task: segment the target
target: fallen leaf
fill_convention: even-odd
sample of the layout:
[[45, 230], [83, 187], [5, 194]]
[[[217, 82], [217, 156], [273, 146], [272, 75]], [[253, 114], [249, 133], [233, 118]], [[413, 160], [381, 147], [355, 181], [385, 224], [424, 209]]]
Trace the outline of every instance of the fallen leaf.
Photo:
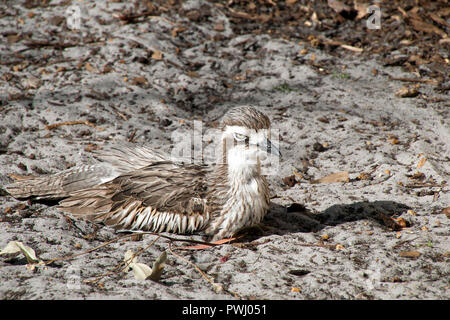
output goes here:
[[284, 177], [282, 180], [284, 184], [291, 188], [291, 187], [295, 186], [297, 182], [295, 178], [295, 175], [291, 175], [291, 176]]
[[94, 67], [88, 62], [85, 65], [86, 70], [88, 70], [90, 72], [94, 73], [98, 73], [97, 69]]
[[336, 173], [320, 178], [321, 179], [311, 181], [312, 184], [321, 183], [327, 184], [331, 183], [344, 182], [348, 182], [349, 180], [349, 175], [348, 171], [344, 171]]
[[10, 241], [5, 248], [0, 251], [0, 256], [2, 256], [6, 257], [10, 259], [15, 257], [22, 253], [26, 258], [29, 264], [32, 264], [41, 262], [41, 260], [36, 256], [35, 251], [31, 248], [18, 241]]
[[224, 26], [223, 21], [218, 21], [214, 26], [214, 30], [220, 32], [224, 31], [225, 30]]
[[171, 31], [172, 35], [172, 37], [176, 38], [175, 37], [179, 34], [177, 33], [180, 33], [186, 30], [186, 28], [176, 28]]
[[370, 175], [366, 173], [362, 172], [364, 173], [359, 174], [357, 177], [358, 180], [368, 180], [370, 179]]
[[447, 34], [444, 31], [437, 27], [432, 24], [428, 23], [416, 18], [412, 18], [414, 19], [409, 19], [409, 21], [412, 27], [417, 31], [419, 31], [427, 33], [435, 33], [443, 37], [443, 38], [447, 38]]
[[400, 143], [400, 142], [397, 137], [391, 136], [393, 137], [389, 137], [388, 140], [391, 144], [395, 145]]
[[421, 254], [420, 252], [416, 251], [402, 251], [404, 252], [400, 252], [399, 255], [401, 257], [414, 258], [418, 258]]
[[425, 163], [427, 160], [426, 156], [425, 158], [424, 156], [423, 158], [421, 158], [417, 166], [418, 169], [422, 167]]
[[152, 54], [151, 58], [155, 60], [162, 60], [163, 56], [162, 52], [158, 50], [154, 50]]
[[140, 85], [138, 84], [144, 85], [148, 84], [148, 82], [146, 78], [142, 76], [143, 77], [136, 77], [132, 79], [132, 83], [136, 85]]
[[126, 264], [124, 269], [123, 270], [124, 272], [128, 272], [130, 268], [130, 264], [136, 262], [137, 260], [137, 259], [134, 255], [133, 251], [129, 250], [125, 252], [124, 259], [125, 264]]
[[164, 264], [167, 258], [167, 254], [165, 250], [153, 264], [153, 267], [150, 276], [149, 276], [151, 280], [156, 281], [157, 281], [161, 278], [162, 272], [164, 268]]
[[218, 293], [222, 292], [223, 290], [223, 286], [221, 284], [217, 283], [213, 283], [213, 287], [215, 292]]
[[406, 175], [408, 178], [409, 179], [415, 180], [422, 181], [426, 178], [426, 175], [422, 172], [417, 171], [417, 172], [413, 173], [415, 174], [410, 175]]
[[145, 280], [149, 278], [154, 281], [158, 281], [161, 277], [165, 262], [168, 254], [164, 251], [153, 264], [153, 268], [151, 268], [147, 265], [142, 263], [137, 263], [137, 258], [134, 253], [129, 249], [124, 256], [124, 261], [126, 265], [123, 271], [127, 272], [132, 268], [134, 276], [138, 280]]
[[398, 231], [402, 229], [402, 226], [395, 220], [391, 217], [380, 212], [377, 212], [378, 216], [382, 219], [384, 224], [388, 227], [395, 231]]
[[329, 123], [329, 120], [327, 118], [323, 117], [320, 117], [316, 119], [319, 121], [325, 123]]
[[449, 217], [450, 219], [450, 206], [445, 208], [444, 208], [441, 213], [446, 215], [448, 219]]
[[403, 86], [402, 88], [398, 89], [395, 93], [396, 96], [402, 98], [412, 97], [416, 97], [419, 93], [418, 89], [414, 87]]
[[401, 217], [394, 219], [401, 228], [406, 228], [410, 226], [409, 222], [403, 218]]
[[137, 280], [144, 280], [148, 278], [152, 273], [152, 269], [148, 266], [146, 264], [140, 263], [131, 263], [130, 266], [132, 268], [133, 272], [134, 275]]
[[340, 244], [336, 244], [335, 249], [338, 250], [344, 250], [345, 249], [344, 246]]
[[194, 78], [199, 78], [200, 76], [197, 72], [193, 71], [188, 71], [187, 74], [189, 77]]
[[352, 8], [337, 0], [328, 0], [327, 2], [328, 6], [334, 10], [335, 12], [340, 13], [347, 11], [351, 11], [352, 9]]
[[296, 287], [292, 287], [291, 290], [291, 292], [298, 293], [300, 293], [301, 292], [301, 288]]
[[356, 20], [359, 20], [365, 17], [368, 13], [367, 9], [368, 9], [369, 4], [368, 3], [364, 3], [359, 1], [355, 1], [354, 6], [354, 8], [357, 12]]

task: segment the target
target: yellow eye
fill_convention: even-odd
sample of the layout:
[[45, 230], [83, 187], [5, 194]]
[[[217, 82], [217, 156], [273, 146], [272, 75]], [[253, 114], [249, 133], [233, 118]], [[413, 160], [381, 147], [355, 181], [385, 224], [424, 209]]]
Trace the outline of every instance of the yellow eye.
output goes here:
[[239, 141], [243, 141], [247, 139], [247, 136], [243, 134], [235, 133], [233, 133], [233, 135], [235, 139], [235, 140]]

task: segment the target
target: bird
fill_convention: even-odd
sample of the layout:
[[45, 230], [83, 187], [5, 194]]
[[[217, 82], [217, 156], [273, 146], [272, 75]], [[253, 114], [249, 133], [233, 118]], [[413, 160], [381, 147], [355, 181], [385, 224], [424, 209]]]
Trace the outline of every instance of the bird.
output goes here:
[[10, 195], [17, 199], [56, 200], [60, 210], [85, 219], [121, 230], [137, 231], [166, 232], [181, 234], [203, 233], [212, 241], [230, 238], [241, 230], [259, 224], [263, 219], [269, 208], [269, 189], [267, 181], [261, 170], [261, 160], [268, 155], [281, 156], [280, 150], [270, 141], [270, 131], [271, 123], [267, 115], [251, 106], [231, 107], [222, 118], [220, 124], [220, 133], [221, 153], [217, 162], [212, 164], [197, 164], [181, 162], [146, 146], [119, 146], [95, 152], [95, 157], [99, 162], [89, 165], [82, 165], [51, 175], [46, 175], [16, 181], [5, 188]]

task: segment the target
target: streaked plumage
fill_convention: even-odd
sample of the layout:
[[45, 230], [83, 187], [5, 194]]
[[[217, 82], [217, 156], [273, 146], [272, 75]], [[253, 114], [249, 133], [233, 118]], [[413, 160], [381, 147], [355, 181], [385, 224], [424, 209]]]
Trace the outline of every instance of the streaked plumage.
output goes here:
[[96, 222], [102, 222], [118, 229], [141, 230], [160, 232], [190, 233], [203, 231], [215, 240], [231, 236], [240, 229], [259, 223], [267, 212], [269, 205], [269, 192], [266, 180], [261, 174], [259, 152], [264, 151], [279, 154], [262, 132], [270, 127], [270, 121], [264, 114], [251, 107], [238, 107], [230, 110], [222, 120], [222, 142], [224, 152], [221, 161], [215, 165], [203, 165], [185, 164], [169, 160], [168, 157], [145, 147], [130, 148], [126, 147], [115, 148], [97, 153], [98, 164], [71, 169], [53, 175], [18, 181], [5, 188], [11, 195], [17, 198], [60, 199], [59, 208], [76, 216], [86, 218]]

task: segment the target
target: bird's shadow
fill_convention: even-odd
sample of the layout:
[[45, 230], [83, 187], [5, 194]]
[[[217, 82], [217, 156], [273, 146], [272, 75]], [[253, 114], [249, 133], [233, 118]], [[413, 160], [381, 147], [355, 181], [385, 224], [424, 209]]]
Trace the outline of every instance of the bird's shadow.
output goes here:
[[385, 222], [381, 216], [383, 215], [389, 217], [398, 215], [411, 208], [406, 205], [392, 201], [375, 201], [371, 202], [358, 202], [347, 204], [337, 204], [330, 207], [319, 213], [313, 213], [302, 205], [294, 203], [287, 207], [272, 203], [269, 211], [263, 220], [262, 227], [244, 232], [244, 237], [243, 241], [252, 241], [264, 236], [291, 234], [301, 232], [307, 233], [311, 232], [315, 233], [328, 226], [336, 226], [348, 222], [363, 220], [369, 220], [376, 221], [381, 226], [385, 226]]

